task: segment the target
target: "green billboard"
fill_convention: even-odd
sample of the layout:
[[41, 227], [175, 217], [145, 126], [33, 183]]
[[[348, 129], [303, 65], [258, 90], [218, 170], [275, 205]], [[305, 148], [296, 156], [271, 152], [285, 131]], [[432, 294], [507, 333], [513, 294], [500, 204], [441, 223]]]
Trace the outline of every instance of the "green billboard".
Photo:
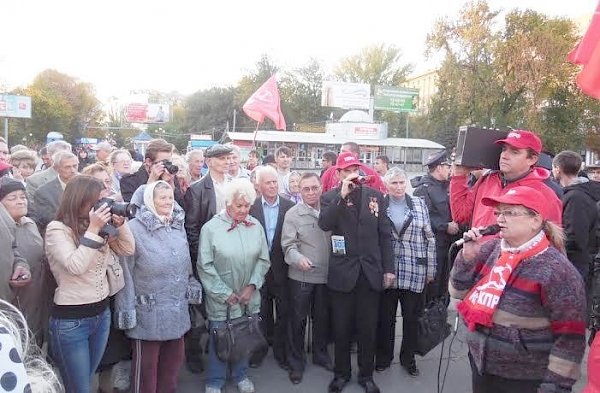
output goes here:
[[381, 86], [377, 85], [375, 88], [374, 101], [374, 110], [384, 110], [396, 112], [412, 112], [417, 110], [419, 90], [417, 89], [399, 87]]

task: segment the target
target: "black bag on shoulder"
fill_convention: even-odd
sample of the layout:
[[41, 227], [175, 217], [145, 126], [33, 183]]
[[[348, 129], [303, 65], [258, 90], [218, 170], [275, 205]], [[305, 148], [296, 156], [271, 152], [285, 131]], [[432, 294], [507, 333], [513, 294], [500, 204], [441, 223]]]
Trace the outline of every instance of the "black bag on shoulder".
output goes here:
[[254, 316], [249, 314], [247, 304], [244, 308], [244, 313], [241, 317], [231, 320], [230, 315], [230, 304], [227, 307], [227, 318], [225, 324], [217, 328], [212, 328], [210, 333], [213, 334], [217, 357], [222, 361], [235, 363], [245, 358], [249, 358], [252, 353], [259, 350], [267, 348], [268, 344], [259, 326], [261, 318], [258, 315]]
[[418, 333], [415, 353], [421, 356], [424, 356], [447, 338], [451, 332], [451, 326], [447, 321], [448, 314], [447, 311], [447, 296], [442, 296], [432, 300], [429, 304], [427, 304], [418, 320]]

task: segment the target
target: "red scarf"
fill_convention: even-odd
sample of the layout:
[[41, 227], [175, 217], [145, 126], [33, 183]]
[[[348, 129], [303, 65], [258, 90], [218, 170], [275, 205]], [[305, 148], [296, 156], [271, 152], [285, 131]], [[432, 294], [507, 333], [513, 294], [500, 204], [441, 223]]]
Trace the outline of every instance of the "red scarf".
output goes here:
[[227, 232], [229, 232], [233, 230], [239, 225], [241, 224], [247, 227], [250, 227], [254, 225], [255, 224], [250, 221], [246, 220], [236, 221], [238, 220], [233, 220], [231, 225]]
[[493, 326], [493, 315], [498, 305], [506, 285], [509, 281], [512, 273], [516, 270], [521, 261], [530, 257], [538, 254], [546, 249], [549, 245], [549, 241], [544, 235], [539, 242], [529, 249], [518, 253], [511, 253], [506, 251], [502, 251], [498, 259], [491, 268], [467, 294], [463, 300], [458, 304], [457, 309], [467, 324], [469, 330], [474, 331], [477, 324], [488, 327]]

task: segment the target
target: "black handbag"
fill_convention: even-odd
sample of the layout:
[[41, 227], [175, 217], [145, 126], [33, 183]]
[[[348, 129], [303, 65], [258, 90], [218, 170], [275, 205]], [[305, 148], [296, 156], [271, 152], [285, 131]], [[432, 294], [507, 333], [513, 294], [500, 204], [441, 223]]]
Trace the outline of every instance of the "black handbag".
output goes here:
[[268, 348], [268, 344], [260, 328], [260, 322], [261, 318], [258, 315], [254, 316], [249, 314], [247, 304], [244, 308], [244, 313], [241, 317], [231, 320], [230, 315], [230, 304], [227, 307], [227, 318], [225, 324], [219, 327], [210, 329], [213, 335], [216, 353], [218, 358], [222, 361], [235, 363], [245, 358], [249, 358], [252, 353], [261, 350]]
[[418, 320], [418, 333], [415, 353], [421, 356], [424, 356], [447, 338], [451, 332], [451, 326], [447, 321], [448, 314], [447, 311], [447, 296], [443, 296], [433, 300], [427, 304]]

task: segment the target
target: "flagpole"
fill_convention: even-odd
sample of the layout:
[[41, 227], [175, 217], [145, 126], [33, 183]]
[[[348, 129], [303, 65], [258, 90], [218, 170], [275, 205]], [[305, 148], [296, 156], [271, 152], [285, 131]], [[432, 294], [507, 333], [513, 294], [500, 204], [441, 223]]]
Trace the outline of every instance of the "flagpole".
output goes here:
[[253, 149], [256, 149], [256, 141], [257, 133], [259, 126], [260, 123], [258, 121], [257, 124], [256, 128], [254, 132], [253, 139], [253, 143], [252, 145]]

